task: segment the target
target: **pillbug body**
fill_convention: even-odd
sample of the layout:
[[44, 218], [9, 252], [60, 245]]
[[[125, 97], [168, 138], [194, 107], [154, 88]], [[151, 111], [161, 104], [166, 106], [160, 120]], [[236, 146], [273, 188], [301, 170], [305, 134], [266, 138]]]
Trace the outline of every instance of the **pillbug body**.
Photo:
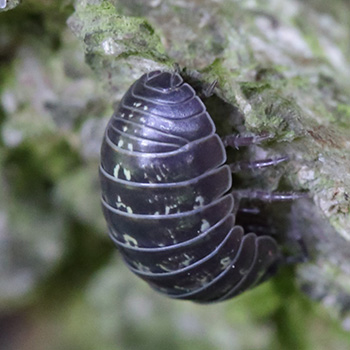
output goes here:
[[[102, 191], [102, 209], [109, 228], [110, 236], [118, 248], [130, 270], [146, 281], [153, 288], [173, 298], [190, 300], [204, 303], [224, 300], [233, 297], [265, 280], [281, 259], [281, 253], [275, 239], [267, 235], [257, 235], [251, 232], [245, 233], [243, 228], [234, 223], [239, 204], [233, 195], [231, 173], [233, 168], [226, 164], [226, 146], [230, 145], [229, 139], [222, 140], [215, 132], [215, 126], [203, 103], [189, 84], [183, 82], [182, 77], [177, 73], [155, 71], [144, 75], [130, 87], [107, 126], [101, 150], [100, 176]], [[244, 138], [242, 144], [246, 145], [255, 141]], [[274, 163], [268, 160], [267, 165]]]

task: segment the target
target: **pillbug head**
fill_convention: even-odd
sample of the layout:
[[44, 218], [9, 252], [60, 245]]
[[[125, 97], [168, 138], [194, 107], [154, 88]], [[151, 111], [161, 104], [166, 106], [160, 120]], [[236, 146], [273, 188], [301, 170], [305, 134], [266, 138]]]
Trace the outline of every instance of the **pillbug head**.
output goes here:
[[145, 86], [148, 88], [157, 90], [161, 92], [167, 92], [177, 88], [178, 87], [183, 83], [183, 80], [181, 76], [175, 72], [172, 73], [170, 72], [154, 71], [152, 72], [147, 74], [147, 78], [145, 82]]

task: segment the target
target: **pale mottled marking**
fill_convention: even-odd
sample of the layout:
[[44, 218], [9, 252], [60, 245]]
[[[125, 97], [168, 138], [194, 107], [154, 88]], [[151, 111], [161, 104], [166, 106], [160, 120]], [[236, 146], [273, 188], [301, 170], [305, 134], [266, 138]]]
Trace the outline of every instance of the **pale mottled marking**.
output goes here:
[[197, 196], [195, 199], [195, 201], [199, 203], [199, 206], [203, 206], [204, 202], [204, 198], [201, 196]]
[[160, 175], [156, 175], [157, 180], [160, 181], [162, 180], [162, 177]]
[[132, 214], [133, 212], [132, 208], [129, 206], [127, 206], [126, 209], [129, 214]]
[[148, 110], [148, 106], [146, 105], [142, 108], [146, 111]]
[[220, 260], [220, 264], [221, 264], [223, 268], [226, 268], [229, 264], [231, 261], [230, 257], [226, 257]]
[[169, 232], [170, 236], [173, 241], [174, 244], [177, 243], [177, 240], [173, 232]]
[[120, 164], [116, 164], [115, 168], [114, 166], [113, 176], [116, 178], [120, 177], [119, 176]]
[[171, 239], [172, 237], [173, 242], [172, 242], [173, 244], [177, 243], [177, 241], [174, 235], [174, 233], [171, 229], [167, 228], [166, 230], [170, 237]]
[[131, 179], [131, 171], [129, 170], [124, 168], [123, 171], [124, 175], [126, 179], [126, 180], [130, 181]]
[[173, 270], [168, 268], [164, 265], [160, 264], [156, 264], [156, 266], [157, 266], [162, 270], [168, 272], [172, 271]]
[[138, 245], [138, 243], [136, 239], [127, 234], [123, 234], [123, 236], [125, 243], [131, 246], [137, 247]]
[[121, 138], [118, 142], [117, 146], [120, 147], [122, 147], [124, 143], [124, 142]]
[[182, 263], [184, 266], [189, 266], [191, 263], [193, 259], [193, 257], [191, 257], [187, 254], [182, 255], [186, 258]]
[[140, 102], [134, 102], [133, 105], [135, 107], [139, 107], [143, 104]]
[[209, 281], [209, 276], [203, 276], [203, 277], [198, 279], [199, 284], [202, 286], [206, 285]]
[[181, 286], [174, 285], [173, 288], [179, 290], [187, 290], [187, 289]]
[[177, 204], [171, 204], [173, 205], [166, 206], [165, 209], [165, 213], [166, 215], [170, 213], [171, 210], [177, 208]]
[[124, 210], [126, 207], [127, 206], [123, 203], [122, 202], [121, 198], [118, 194], [117, 198], [117, 202], [116, 203], [117, 209], [123, 208]]
[[145, 272], [150, 272], [150, 268], [146, 266], [139, 262], [135, 261], [134, 260], [134, 264], [137, 270]]
[[131, 119], [132, 117], [133, 119], [133, 115], [134, 116], [131, 112], [128, 117]]
[[195, 206], [194, 204], [193, 209], [196, 209], [203, 206], [204, 202], [204, 198], [201, 196], [197, 196], [195, 199]]
[[164, 164], [161, 164], [161, 167], [165, 169], [164, 170], [168, 172], [169, 170], [169, 168], [167, 168], [166, 164], [162, 163]]
[[133, 144], [132, 143], [128, 143], [128, 146], [127, 146], [130, 151], [133, 151]]
[[209, 228], [210, 226], [209, 222], [207, 220], [203, 219], [202, 218], [201, 231], [202, 232], [203, 232]]
[[125, 132], [129, 129], [128, 128], [127, 126], [123, 126], [123, 132]]
[[125, 209], [126, 207], [124, 203], [118, 203], [117, 201], [116, 205], [118, 210], [119, 209], [121, 208]]
[[166, 173], [165, 174], [161, 166], [160, 166], [156, 169], [158, 169], [161, 175], [162, 175], [165, 179], [167, 174]]

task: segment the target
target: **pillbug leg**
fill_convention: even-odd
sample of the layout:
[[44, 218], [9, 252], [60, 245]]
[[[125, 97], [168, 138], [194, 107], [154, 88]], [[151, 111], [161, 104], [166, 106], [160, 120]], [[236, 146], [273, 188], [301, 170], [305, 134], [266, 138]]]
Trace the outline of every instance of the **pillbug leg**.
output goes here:
[[277, 157], [265, 159], [254, 161], [241, 161], [230, 164], [229, 163], [230, 168], [233, 173], [243, 170], [252, 169], [250, 170], [262, 168], [270, 166], [274, 166], [282, 162], [289, 160], [289, 156], [283, 156], [281, 157]]
[[256, 207], [253, 207], [249, 208], [239, 208], [237, 212], [238, 213], [243, 213], [247, 214], [258, 215], [260, 213], [260, 209]]
[[218, 81], [216, 80], [213, 81], [213, 82], [206, 87], [203, 91], [203, 93], [204, 97], [208, 98], [212, 96], [214, 93], [215, 88], [217, 85]]
[[271, 233], [271, 229], [267, 222], [268, 221], [264, 214], [258, 206], [247, 206], [247, 204], [244, 197], [237, 195], [237, 191], [233, 191], [232, 193], [235, 199], [234, 204], [233, 213], [236, 218], [236, 224], [242, 226], [248, 232], [253, 232], [258, 235], [262, 235], [267, 233], [267, 232]]
[[308, 195], [307, 193], [299, 192], [273, 192], [258, 190], [237, 190], [232, 192], [235, 194], [233, 195], [239, 197], [237, 198], [257, 199], [265, 202], [280, 201], [290, 201], [298, 199], [307, 197]]
[[271, 138], [274, 136], [266, 133], [262, 133], [258, 135], [248, 136], [242, 136], [239, 134], [233, 134], [225, 136], [221, 139], [225, 147], [229, 146], [234, 148], [239, 149], [239, 147], [243, 147], [261, 143], [261, 142]]
[[234, 197], [239, 206], [238, 210], [234, 213], [236, 216], [236, 224], [242, 226], [248, 232], [253, 232], [260, 236], [261, 235], [273, 235], [277, 233], [276, 229], [271, 225], [271, 221], [266, 212], [263, 206], [255, 204], [251, 205], [249, 200], [235, 195]]
[[176, 86], [175, 82], [176, 78], [176, 73], [175, 73], [171, 75], [170, 80], [170, 89], [174, 89]]
[[170, 89], [172, 89], [176, 88], [177, 84], [176, 83], [176, 78], [180, 73], [180, 67], [178, 63], [173, 63], [174, 71], [171, 75], [170, 77], [170, 81], [169, 86], [170, 84]]
[[180, 74], [180, 70], [181, 72], [179, 64], [175, 62], [173, 65], [174, 69], [174, 74]]

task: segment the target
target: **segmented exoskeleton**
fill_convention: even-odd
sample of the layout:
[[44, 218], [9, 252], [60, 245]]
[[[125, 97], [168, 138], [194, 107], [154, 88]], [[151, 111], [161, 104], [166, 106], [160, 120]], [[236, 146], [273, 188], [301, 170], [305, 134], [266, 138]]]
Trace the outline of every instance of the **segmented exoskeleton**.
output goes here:
[[[100, 171], [103, 211], [108, 224], [110, 236], [118, 248], [129, 268], [137, 275], [146, 281], [155, 289], [173, 298], [204, 302], [221, 301], [232, 297], [258, 284], [268, 276], [270, 270], [281, 260], [281, 253], [275, 239], [267, 235], [258, 236], [253, 232], [245, 233], [242, 227], [235, 225], [235, 216], [239, 203], [235, 198], [231, 172], [238, 167], [226, 164], [226, 147], [257, 143], [265, 137], [238, 137], [231, 135], [222, 140], [215, 132], [215, 126], [204, 105], [191, 86], [183, 81], [182, 77], [177, 73], [154, 71], [144, 75], [130, 87], [107, 126], [102, 146]], [[253, 167], [260, 167], [277, 163], [286, 159], [282, 157], [249, 164]], [[292, 199], [294, 194], [269, 194], [269, 199]], [[247, 195], [257, 198], [265, 198], [267, 193], [254, 191]]]

